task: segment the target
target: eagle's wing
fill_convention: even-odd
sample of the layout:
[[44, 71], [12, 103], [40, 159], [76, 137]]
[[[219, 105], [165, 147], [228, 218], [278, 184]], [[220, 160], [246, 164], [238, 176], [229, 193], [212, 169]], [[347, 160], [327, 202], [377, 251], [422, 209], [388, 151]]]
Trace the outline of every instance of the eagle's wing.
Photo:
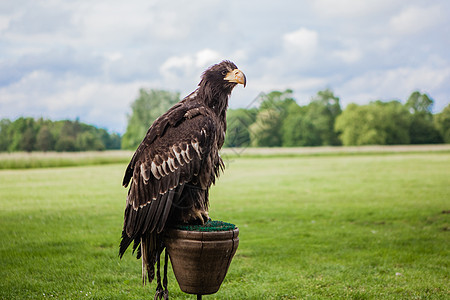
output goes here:
[[[210, 154], [216, 138], [216, 126], [213, 118], [206, 108], [200, 107], [188, 108], [181, 104], [176, 106], [155, 121], [148, 131], [146, 136], [136, 151], [126, 170], [123, 182], [125, 187], [131, 182], [126, 205], [124, 225], [120, 250], [122, 255], [133, 239], [139, 238], [146, 232], [155, 232], [160, 233], [164, 228], [175, 194], [175, 189], [185, 183], [195, 179], [202, 188], [209, 187], [211, 180], [211, 171], [215, 169]], [[209, 171], [199, 173], [200, 169]]]

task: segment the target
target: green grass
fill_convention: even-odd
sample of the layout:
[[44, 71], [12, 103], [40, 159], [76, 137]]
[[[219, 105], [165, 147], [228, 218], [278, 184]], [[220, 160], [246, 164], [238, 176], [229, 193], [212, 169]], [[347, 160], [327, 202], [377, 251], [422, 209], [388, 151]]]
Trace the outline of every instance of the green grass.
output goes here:
[[[406, 153], [445, 153], [450, 154], [450, 144], [434, 144], [432, 145], [390, 145], [354, 146], [344, 147], [340, 146], [308, 147], [252, 148], [224, 148], [221, 152], [223, 158], [229, 160], [237, 158], [273, 158], [280, 157], [289, 158], [303, 156], [336, 156], [359, 155], [386, 155]], [[107, 164], [128, 163], [134, 152], [127, 150], [109, 150], [107, 151], [69, 152], [11, 152], [13, 153], [0, 152], [0, 169], [19, 169], [46, 168], [93, 165]]]
[[42, 168], [65, 167], [107, 164], [128, 163], [132, 155], [132, 151], [116, 150], [109, 150], [111, 151], [97, 152], [92, 151], [86, 152], [34, 152], [28, 153], [24, 152], [0, 153], [0, 169], [19, 169]]
[[[259, 158], [229, 158], [227, 168], [211, 192], [211, 218], [236, 224], [240, 231], [240, 245], [220, 291], [203, 299], [449, 299], [450, 225], [450, 153], [445, 153], [314, 156]], [[152, 299], [156, 285], [141, 287], [140, 264], [128, 251], [121, 261], [117, 256], [126, 192], [120, 185], [126, 163], [93, 166], [0, 171], [0, 299], [51, 298], [72, 299]], [[169, 287], [171, 299], [195, 299], [194, 295], [182, 294], [170, 270]]]

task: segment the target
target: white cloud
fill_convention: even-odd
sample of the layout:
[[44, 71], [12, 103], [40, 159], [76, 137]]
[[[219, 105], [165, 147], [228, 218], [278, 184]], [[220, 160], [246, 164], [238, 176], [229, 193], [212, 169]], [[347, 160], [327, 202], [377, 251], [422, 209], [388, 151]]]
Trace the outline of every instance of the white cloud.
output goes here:
[[8, 16], [1, 16], [0, 14], [0, 32], [8, 28], [9, 26], [10, 21], [12, 17]]
[[200, 79], [200, 76], [204, 69], [213, 64], [222, 60], [222, 57], [220, 53], [208, 48], [206, 48], [191, 54], [187, 54], [172, 56], [166, 59], [162, 64], [160, 68], [160, 72], [162, 75], [165, 82], [170, 83], [171, 86], [176, 86], [179, 82], [185, 78], [190, 78], [194, 77]]
[[333, 53], [336, 57], [346, 63], [353, 63], [357, 62], [361, 59], [362, 55], [362, 54], [361, 50], [355, 47], [350, 48], [341, 50], [335, 50]]
[[123, 132], [126, 126], [126, 114], [140, 87], [147, 84], [143, 82], [123, 83], [119, 84], [96, 82], [92, 82], [87, 79], [79, 77], [54, 77], [51, 73], [44, 71], [35, 71], [25, 76], [19, 81], [9, 86], [0, 88], [0, 107], [7, 107], [9, 116], [5, 116], [2, 110], [0, 117], [8, 117], [29, 116], [61, 119], [66, 118], [74, 119], [78, 117], [82, 121], [116, 131]]
[[[438, 69], [432, 68], [428, 66], [422, 66], [417, 68], [405, 67], [401, 67], [383, 71], [369, 71], [351, 79], [344, 83], [339, 89], [342, 94], [347, 95], [345, 102], [367, 103], [367, 101], [379, 99], [386, 100], [398, 99], [405, 100], [413, 90], [425, 90], [429, 91], [438, 90], [446, 86], [447, 83], [450, 82], [450, 67], [445, 67]], [[440, 99], [440, 101], [445, 101], [445, 99]]]
[[366, 0], [362, 1], [354, 0], [341, 0], [337, 1], [333, 0], [315, 0], [312, 5], [314, 9], [317, 14], [326, 17], [337, 17], [341, 18], [356, 17], [364, 17], [368, 15], [372, 15], [391, 8], [396, 6], [399, 1], [393, 0]]
[[392, 38], [388, 38], [384, 37], [380, 39], [378, 39], [373, 41], [372, 46], [381, 51], [388, 51], [392, 49], [395, 43], [395, 42]]
[[113, 52], [109, 53], [105, 53], [104, 56], [108, 59], [112, 61], [116, 61], [121, 59], [123, 58], [123, 54], [120, 52]]
[[441, 7], [437, 6], [423, 7], [412, 6], [404, 8], [399, 14], [392, 17], [389, 22], [391, 27], [396, 33], [403, 34], [416, 34], [422, 32], [439, 24], [444, 16]]
[[283, 40], [285, 49], [289, 52], [296, 53], [300, 55], [305, 57], [312, 56], [315, 52], [317, 48], [318, 44], [318, 32], [303, 27], [293, 32], [285, 33], [283, 36]]
[[209, 49], [203, 49], [196, 53], [195, 58], [196, 56], [195, 63], [196, 67], [201, 68], [205, 68], [213, 64], [218, 62], [222, 59], [220, 54], [216, 51]]
[[183, 97], [195, 88], [205, 68], [223, 59], [232, 59], [246, 74], [248, 81], [246, 89], [239, 88], [234, 92], [230, 103], [231, 107], [244, 106], [253, 100], [259, 92], [292, 88], [300, 103], [306, 101], [320, 89], [330, 87], [346, 102], [407, 97], [412, 90], [418, 89], [428, 92], [439, 104], [434, 106], [442, 108], [449, 100], [450, 39], [444, 38], [449, 35], [450, 21], [450, 1], [438, 0], [427, 6], [420, 0], [403, 1], [397, 0], [336, 0], [294, 1], [280, 5], [272, 1], [261, 0], [258, 4], [233, 0], [226, 2], [231, 9], [225, 10], [221, 1], [156, 1], [138, 0], [127, 3], [105, 0], [76, 2], [56, 0], [45, 2], [29, 0], [0, 2], [0, 117], [14, 118], [20, 115], [35, 115], [39, 113], [57, 119], [78, 116], [84, 120], [116, 130], [124, 130], [125, 116], [140, 87], [165, 89], [180, 92]]
[[166, 77], [172, 77], [185, 76], [185, 73], [190, 71], [189, 70], [194, 64], [194, 60], [192, 56], [188, 55], [185, 55], [181, 56], [172, 56], [167, 59], [161, 66], [160, 68], [160, 72]]

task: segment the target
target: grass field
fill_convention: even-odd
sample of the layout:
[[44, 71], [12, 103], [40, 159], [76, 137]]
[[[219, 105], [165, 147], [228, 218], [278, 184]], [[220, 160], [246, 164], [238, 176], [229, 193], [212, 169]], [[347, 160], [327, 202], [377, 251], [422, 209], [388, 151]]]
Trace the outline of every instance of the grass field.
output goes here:
[[121, 150], [119, 151], [113, 150], [103, 152], [99, 151], [77, 152], [34, 152], [28, 153], [22, 152], [4, 153], [0, 153], [0, 169], [24, 169], [37, 168], [64, 167], [86, 165], [98, 165], [118, 163], [127, 163], [134, 152]]
[[[220, 291], [203, 299], [450, 299], [449, 275], [450, 271], [450, 152], [427, 153], [378, 154], [271, 157], [230, 157], [227, 161], [227, 168], [211, 192], [211, 218], [235, 223], [240, 228], [240, 245]], [[126, 163], [73, 167], [0, 170], [0, 299], [42, 299], [47, 298], [72, 299], [153, 299], [155, 284], [141, 287], [141, 265], [128, 251], [121, 261], [117, 257], [126, 190], [120, 186]], [[195, 299], [194, 295], [182, 294], [170, 270], [169, 287], [171, 299]]]

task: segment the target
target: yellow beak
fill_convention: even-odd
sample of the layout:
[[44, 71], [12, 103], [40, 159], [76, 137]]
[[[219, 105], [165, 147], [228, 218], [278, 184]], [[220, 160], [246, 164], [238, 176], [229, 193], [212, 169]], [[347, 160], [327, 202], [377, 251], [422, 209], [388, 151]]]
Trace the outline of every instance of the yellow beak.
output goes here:
[[239, 84], [243, 84], [245, 88], [246, 84], [246, 79], [245, 75], [242, 71], [238, 69], [235, 69], [227, 73], [226, 77], [224, 79], [230, 82], [233, 82]]

